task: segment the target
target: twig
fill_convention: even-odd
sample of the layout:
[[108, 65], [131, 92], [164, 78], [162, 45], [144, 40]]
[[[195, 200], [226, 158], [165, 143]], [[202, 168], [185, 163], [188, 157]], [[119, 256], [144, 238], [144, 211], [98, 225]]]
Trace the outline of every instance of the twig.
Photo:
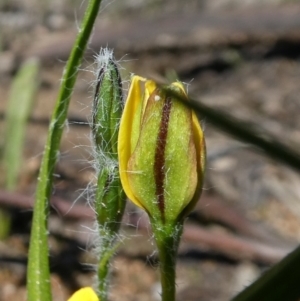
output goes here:
[[[246, 259], [269, 265], [277, 262], [283, 258], [296, 244], [284, 244], [284, 247], [269, 244], [265, 241], [257, 242], [254, 231], [252, 234], [252, 239], [240, 237], [236, 235], [220, 233], [215, 232], [202, 227], [189, 224], [186, 224], [182, 239], [185, 243], [196, 247], [225, 255], [236, 260]], [[73, 204], [60, 198], [51, 197], [51, 206], [57, 214], [64, 218], [94, 220], [94, 213], [92, 209], [83, 205], [77, 204]], [[26, 209], [32, 209], [34, 200], [32, 198], [19, 194], [0, 191], [0, 203], [2, 206]], [[149, 225], [148, 220], [145, 215], [141, 216], [138, 214], [125, 215], [124, 223], [144, 232], [149, 233]], [[235, 227], [234, 231], [242, 233], [244, 229], [239, 229], [241, 224], [237, 223], [230, 226]], [[247, 227], [251, 233], [252, 226], [249, 222]], [[216, 205], [210, 208], [215, 212]], [[246, 220], [242, 225], [243, 228], [247, 222]], [[210, 213], [208, 208], [205, 213]], [[262, 241], [262, 236], [258, 238]], [[181, 253], [184, 251], [182, 246]], [[205, 198], [201, 199], [203, 203]]]
[[207, 122], [211, 122], [213, 126], [214, 126], [220, 130], [229, 134], [237, 139], [253, 145], [263, 150], [266, 154], [274, 159], [279, 161], [300, 172], [300, 154], [289, 148], [267, 133], [261, 130], [258, 125], [252, 123], [248, 123], [238, 119], [230, 115], [205, 105], [194, 99], [190, 98], [188, 102], [181, 96], [174, 92], [168, 92], [180, 101], [184, 102], [189, 107], [190, 107], [200, 114], [205, 118]]

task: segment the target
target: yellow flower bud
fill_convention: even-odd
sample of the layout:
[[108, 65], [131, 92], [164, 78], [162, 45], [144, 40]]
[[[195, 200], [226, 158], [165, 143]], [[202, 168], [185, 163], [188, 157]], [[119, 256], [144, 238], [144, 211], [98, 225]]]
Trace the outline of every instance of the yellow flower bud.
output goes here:
[[75, 292], [68, 300], [69, 301], [100, 301], [97, 296], [93, 289], [90, 287], [85, 287]]
[[205, 165], [205, 145], [203, 133], [196, 116], [194, 112], [180, 101], [174, 99], [174, 92], [182, 98], [188, 99], [182, 83], [176, 82], [165, 88], [158, 87], [155, 82], [134, 75], [130, 88], [121, 121], [119, 134], [118, 149], [120, 169], [120, 176], [123, 187], [128, 197], [137, 205], [147, 211], [151, 218], [155, 220], [160, 219], [163, 223], [177, 220], [188, 213], [193, 207], [200, 196]]

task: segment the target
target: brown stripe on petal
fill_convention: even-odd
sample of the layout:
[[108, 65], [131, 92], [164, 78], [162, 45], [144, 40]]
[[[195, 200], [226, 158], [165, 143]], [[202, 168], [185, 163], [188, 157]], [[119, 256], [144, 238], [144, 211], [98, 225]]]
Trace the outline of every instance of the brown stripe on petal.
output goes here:
[[155, 156], [154, 167], [154, 171], [156, 190], [157, 201], [159, 209], [161, 213], [163, 222], [165, 222], [165, 204], [164, 193], [165, 167], [165, 152], [167, 137], [170, 115], [172, 104], [171, 97], [166, 97], [165, 101], [163, 106], [159, 132], [156, 143]]

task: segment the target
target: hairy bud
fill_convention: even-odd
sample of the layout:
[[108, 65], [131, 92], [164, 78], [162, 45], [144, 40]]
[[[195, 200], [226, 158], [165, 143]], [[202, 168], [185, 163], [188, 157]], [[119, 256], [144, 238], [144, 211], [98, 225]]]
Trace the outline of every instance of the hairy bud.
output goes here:
[[125, 198], [119, 177], [117, 147], [117, 143], [120, 120], [123, 109], [123, 103], [121, 77], [113, 57], [113, 53], [104, 48], [98, 59], [99, 68], [95, 92], [93, 107], [93, 112], [92, 131], [94, 142], [96, 164], [98, 172], [98, 177], [97, 190], [95, 200], [95, 210], [97, 214], [98, 222], [100, 226], [108, 226], [113, 232], [117, 231], [124, 211], [125, 203]]
[[93, 111], [92, 130], [95, 144], [98, 150], [113, 158], [117, 159], [117, 142], [119, 123], [123, 108], [122, 84], [120, 75], [116, 64], [113, 57], [113, 53], [106, 49], [104, 49], [99, 57], [99, 67], [93, 105]]

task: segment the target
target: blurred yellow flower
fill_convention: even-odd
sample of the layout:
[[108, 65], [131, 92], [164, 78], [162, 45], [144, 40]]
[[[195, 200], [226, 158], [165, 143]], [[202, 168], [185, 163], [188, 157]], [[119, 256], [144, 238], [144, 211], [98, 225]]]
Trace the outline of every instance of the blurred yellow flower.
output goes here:
[[90, 287], [85, 287], [75, 292], [68, 300], [69, 301], [100, 301], [97, 296], [93, 289]]

